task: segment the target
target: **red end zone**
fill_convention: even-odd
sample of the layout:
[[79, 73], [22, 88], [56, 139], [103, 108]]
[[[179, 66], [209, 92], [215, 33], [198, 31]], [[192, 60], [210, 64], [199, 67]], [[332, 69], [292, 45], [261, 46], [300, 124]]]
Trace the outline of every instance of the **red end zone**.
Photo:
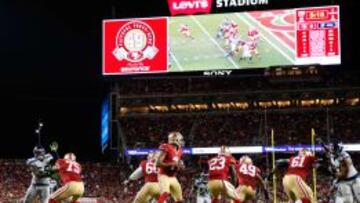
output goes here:
[[276, 10], [276, 11], [254, 12], [249, 12], [250, 16], [257, 20], [259, 24], [263, 26], [268, 30], [282, 42], [288, 46], [294, 53], [295, 51], [296, 44], [295, 39], [296, 41], [295, 32], [295, 20], [294, 11], [292, 10]]

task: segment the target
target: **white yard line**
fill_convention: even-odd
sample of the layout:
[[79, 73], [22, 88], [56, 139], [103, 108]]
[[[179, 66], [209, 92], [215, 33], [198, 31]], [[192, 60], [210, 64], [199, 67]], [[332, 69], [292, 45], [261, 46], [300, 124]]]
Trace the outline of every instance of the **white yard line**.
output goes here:
[[[270, 31], [266, 28], [265, 27], [265, 26], [255, 20], [253, 17], [246, 13], [243, 14], [245, 15], [257, 25], [261, 27], [264, 30], [270, 35], [274, 38], [279, 42], [282, 43], [282, 41]], [[290, 50], [288, 51], [295, 52], [293, 49], [288, 46], [285, 46]], [[244, 20], [246, 20], [245, 18]]]
[[285, 13], [287, 14], [281, 14], [283, 15], [279, 17], [280, 21], [285, 25], [290, 26], [294, 26], [294, 24], [292, 24], [286, 21], [284, 17], [289, 13]]
[[[281, 54], [290, 61], [290, 62], [295, 63], [294, 59], [292, 58], [287, 54], [280, 48], [270, 40], [266, 37], [264, 36], [266, 35], [261, 35], [263, 39], [264, 39], [272, 46]], [[241, 20], [247, 24], [248, 26], [252, 26], [248, 21], [237, 13], [235, 15]], [[271, 34], [273, 34], [265, 29], [267, 28], [262, 27], [263, 29], [264, 30]], [[255, 24], [258, 25], [263, 26], [259, 23]], [[275, 35], [274, 37], [276, 38]], [[247, 15], [246, 13], [245, 15]]]
[[283, 34], [287, 36], [287, 38], [290, 38], [288, 39], [294, 42], [295, 42], [295, 40], [294, 36], [290, 35], [287, 31], [282, 31], [282, 35]]
[[[227, 53], [225, 51], [218, 43], [209, 33], [199, 21], [193, 16], [191, 16], [192, 19], [200, 28], [209, 38], [218, 48], [224, 55], [224, 58]], [[230, 57], [226, 57], [234, 66], [235, 67], [238, 69], [240, 68], [238, 64], [236, 64], [234, 60]]]
[[[295, 38], [287, 33], [287, 31], [282, 31], [270, 28], [271, 29], [266, 29], [265, 27], [266, 31], [268, 31], [272, 34], [273, 34], [270, 30], [274, 31], [275, 32], [279, 32], [287, 37], [290, 41], [295, 42]], [[287, 22], [286, 22], [282, 16], [278, 17], [277, 17], [271, 20], [271, 23], [275, 25], [276, 25], [276, 19], [278, 19], [285, 24], [292, 25]], [[289, 45], [286, 43], [281, 43], [293, 53], [295, 54], [295, 50]], [[280, 41], [281, 41], [278, 36], [274, 35], [272, 36], [275, 37]], [[250, 19], [254, 19], [250, 16], [249, 15]]]
[[180, 70], [181, 71], [185, 70], [183, 68], [175, 56], [171, 51], [170, 54], [175, 63]]

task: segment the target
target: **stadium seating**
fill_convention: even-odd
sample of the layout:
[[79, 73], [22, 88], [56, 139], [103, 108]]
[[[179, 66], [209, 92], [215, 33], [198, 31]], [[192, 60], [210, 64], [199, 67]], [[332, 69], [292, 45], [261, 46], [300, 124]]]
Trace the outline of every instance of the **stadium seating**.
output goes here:
[[[325, 110], [304, 110], [294, 112], [288, 111], [268, 112], [265, 119], [264, 111], [252, 112], [247, 112], [235, 114], [213, 114], [185, 116], [175, 116], [169, 117], [165, 116], [153, 117], [132, 117], [121, 119], [122, 129], [124, 135], [127, 139], [127, 146], [130, 148], [145, 147], [149, 148], [158, 146], [160, 142], [166, 141], [166, 137], [167, 133], [173, 130], [178, 130], [186, 137], [186, 146], [199, 147], [203, 147], [223, 145], [235, 146], [252, 145], [266, 145], [265, 132], [265, 124], [267, 127], [267, 134], [270, 135], [270, 129], [274, 129], [275, 135], [275, 141], [277, 145], [298, 144], [311, 144], [311, 127], [316, 130], [317, 136], [326, 140], [328, 135], [333, 139], [339, 139], [346, 143], [355, 142], [360, 142], [356, 135], [360, 134], [360, 129], [357, 127], [360, 123], [359, 116], [360, 110], [338, 110], [329, 112], [329, 118]], [[270, 137], [268, 137], [268, 144], [270, 144]]]

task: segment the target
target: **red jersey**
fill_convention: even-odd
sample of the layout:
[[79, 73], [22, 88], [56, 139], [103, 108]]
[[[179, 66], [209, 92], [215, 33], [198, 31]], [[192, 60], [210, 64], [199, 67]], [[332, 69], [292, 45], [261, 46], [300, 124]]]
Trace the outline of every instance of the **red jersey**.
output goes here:
[[[172, 163], [172, 162], [181, 160], [182, 156], [183, 153], [181, 148], [177, 148], [171, 144], [161, 144], [159, 148], [162, 151], [166, 154], [164, 159], [164, 163]], [[177, 169], [172, 167], [173, 168], [167, 167], [165, 168], [159, 167], [160, 169], [159, 173], [162, 174], [169, 176], [175, 176], [177, 171]]]
[[305, 180], [309, 173], [315, 160], [315, 157], [313, 156], [294, 156], [290, 158], [288, 169], [286, 174], [292, 174], [297, 175], [301, 177]]
[[261, 174], [261, 170], [259, 168], [252, 164], [241, 164], [237, 166], [237, 173], [238, 181], [239, 185], [251, 186], [254, 190], [256, 190], [257, 182], [258, 181], [257, 176]]
[[228, 180], [229, 174], [229, 170], [231, 166], [231, 165], [235, 165], [236, 161], [232, 156], [219, 155], [217, 156], [212, 158], [208, 161], [209, 167], [209, 180]]
[[257, 43], [253, 41], [251, 41], [247, 44], [249, 45], [249, 49], [252, 50], [256, 50], [257, 46]]
[[190, 31], [189, 27], [187, 26], [181, 26], [180, 31], [181, 32], [186, 32]]
[[156, 165], [155, 160], [143, 160], [140, 164], [141, 169], [142, 167], [142, 171], [144, 178], [145, 182], [158, 182], [157, 172], [157, 168]]
[[258, 35], [259, 34], [257, 30], [255, 29], [250, 29], [248, 32], [248, 36], [250, 37], [254, 37]]
[[58, 167], [59, 171], [59, 175], [61, 180], [63, 184], [65, 184], [72, 181], [82, 181], [81, 174], [82, 169], [80, 164], [75, 161], [68, 160], [64, 159], [60, 159], [56, 161], [56, 166]]

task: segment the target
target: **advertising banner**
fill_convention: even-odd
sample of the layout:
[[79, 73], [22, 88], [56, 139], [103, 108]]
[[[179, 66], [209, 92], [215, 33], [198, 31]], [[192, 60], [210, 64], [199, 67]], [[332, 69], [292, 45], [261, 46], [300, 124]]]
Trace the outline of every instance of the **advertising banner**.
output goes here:
[[139, 73], [152, 73], [167, 72], [167, 60], [168, 56], [167, 52], [168, 46], [168, 37], [167, 33], [168, 29], [168, 25], [166, 16], [161, 18], [133, 19], [129, 20], [107, 20], [103, 21], [103, 75], [115, 75]]

